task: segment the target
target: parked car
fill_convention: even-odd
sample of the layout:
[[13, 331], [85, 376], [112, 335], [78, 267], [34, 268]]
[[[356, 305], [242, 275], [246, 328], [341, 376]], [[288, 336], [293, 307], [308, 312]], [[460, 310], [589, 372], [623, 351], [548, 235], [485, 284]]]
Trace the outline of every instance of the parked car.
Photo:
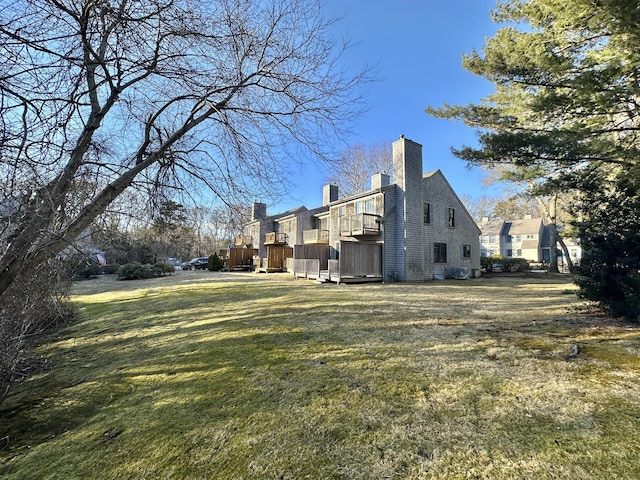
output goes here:
[[208, 268], [208, 257], [197, 257], [199, 258], [194, 258], [188, 262], [182, 264], [182, 270], [196, 270], [200, 269], [203, 270]]

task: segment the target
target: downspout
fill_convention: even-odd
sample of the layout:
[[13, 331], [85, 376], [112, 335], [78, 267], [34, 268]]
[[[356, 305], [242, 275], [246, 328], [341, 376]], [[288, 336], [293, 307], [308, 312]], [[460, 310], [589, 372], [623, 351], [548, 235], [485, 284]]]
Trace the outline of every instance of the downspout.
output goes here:
[[[381, 218], [377, 220], [379, 224], [380, 224], [383, 229], [383, 239], [381, 249], [381, 269], [382, 281], [384, 284], [385, 280], [386, 267], [385, 254], [385, 247], [386, 239], [387, 233], [386, 235], [386, 230], [384, 227], [384, 220], [385, 219]], [[386, 197], [385, 200], [386, 202]]]
[[[385, 249], [388, 238], [387, 228], [384, 228], [383, 232], [382, 253], [381, 251], [382, 261], [382, 268], [381, 270], [383, 282], [385, 281], [386, 276], [386, 264]], [[378, 221], [383, 227], [385, 226], [387, 217], [395, 212], [396, 208], [395, 203], [385, 215], [378, 219]], [[384, 194], [384, 200], [383, 204], [387, 206], [387, 196], [385, 191]], [[393, 283], [393, 278], [391, 278], [389, 282]], [[393, 272], [393, 269], [390, 271]]]

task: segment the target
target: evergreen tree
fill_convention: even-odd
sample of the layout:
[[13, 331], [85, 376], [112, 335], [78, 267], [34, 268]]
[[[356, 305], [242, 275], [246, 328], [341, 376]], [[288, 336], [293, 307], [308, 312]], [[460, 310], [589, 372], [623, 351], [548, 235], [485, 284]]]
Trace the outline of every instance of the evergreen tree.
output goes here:
[[640, 224], [639, 213], [640, 159], [640, 11], [637, 0], [529, 0], [508, 0], [499, 3], [493, 13], [495, 21], [507, 24], [492, 38], [488, 39], [482, 53], [475, 51], [463, 58], [463, 67], [495, 84], [495, 92], [476, 105], [429, 107], [426, 112], [442, 118], [460, 120], [478, 130], [479, 146], [454, 149], [456, 155], [472, 164], [486, 166], [507, 164], [521, 176], [535, 179], [535, 189], [547, 192], [576, 191], [580, 199], [574, 206], [584, 253], [579, 283], [582, 295], [597, 302], [611, 313], [636, 318], [640, 315], [637, 299], [640, 294], [637, 263], [640, 253], [637, 237]]
[[213, 252], [208, 258], [208, 270], [211, 271], [219, 271], [223, 268], [223, 264], [222, 260], [218, 256], [217, 252]]

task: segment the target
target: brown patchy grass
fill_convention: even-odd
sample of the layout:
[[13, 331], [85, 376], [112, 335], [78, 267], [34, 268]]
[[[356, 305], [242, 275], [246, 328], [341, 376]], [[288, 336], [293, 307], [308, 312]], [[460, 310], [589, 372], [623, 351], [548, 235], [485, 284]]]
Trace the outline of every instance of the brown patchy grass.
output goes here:
[[[77, 283], [74, 299], [79, 321], [45, 340], [40, 352], [54, 367], [17, 386], [0, 413], [0, 478], [150, 478], [288, 479], [565, 478], [640, 478], [640, 331], [635, 327], [588, 311], [576, 298], [569, 277], [539, 274], [520, 277], [387, 285], [317, 285], [285, 276], [237, 273], [180, 272], [174, 276], [143, 282], [118, 282], [106, 277]], [[574, 344], [579, 345], [579, 356], [568, 357]]]

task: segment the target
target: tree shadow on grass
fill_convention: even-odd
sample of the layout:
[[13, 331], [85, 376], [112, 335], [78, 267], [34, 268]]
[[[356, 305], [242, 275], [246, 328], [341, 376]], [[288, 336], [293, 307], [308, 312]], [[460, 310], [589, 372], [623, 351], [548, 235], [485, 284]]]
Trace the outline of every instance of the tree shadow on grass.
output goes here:
[[[442, 305], [430, 285], [355, 288], [296, 286], [267, 281], [255, 284], [193, 285], [185, 290], [147, 289], [133, 300], [124, 294], [100, 306], [77, 303], [88, 313], [79, 324], [53, 336], [45, 350], [57, 367], [22, 384], [3, 411], [3, 427], [9, 442], [4, 451], [4, 474], [19, 475], [27, 462], [36, 478], [49, 472], [78, 477], [98, 470], [110, 478], [177, 475], [205, 478], [293, 477], [338, 478], [351, 471], [351, 478], [374, 478], [392, 474], [409, 476], [420, 467], [463, 468], [470, 461], [447, 457], [446, 448], [463, 456], [482, 447], [496, 458], [544, 456], [562, 461], [562, 449], [551, 439], [558, 427], [564, 428], [560, 441], [571, 440], [573, 448], [586, 455], [579, 442], [579, 428], [595, 437], [592, 412], [562, 416], [562, 407], [537, 391], [518, 399], [513, 386], [533, 383], [532, 369], [539, 372], [541, 384], [560, 375], [572, 379], [572, 367], [555, 351], [541, 353], [540, 343], [526, 343], [522, 337], [537, 334], [530, 321], [500, 311], [510, 300], [500, 298], [496, 312], [474, 319], [477, 304], [467, 305], [462, 299], [475, 284], [459, 284], [459, 292], [446, 285], [455, 301]], [[562, 304], [557, 295], [537, 301], [543, 311]], [[536, 300], [516, 295], [520, 308], [533, 308]], [[535, 426], [542, 435], [537, 440], [523, 432]], [[579, 401], [596, 402], [584, 395]]]

